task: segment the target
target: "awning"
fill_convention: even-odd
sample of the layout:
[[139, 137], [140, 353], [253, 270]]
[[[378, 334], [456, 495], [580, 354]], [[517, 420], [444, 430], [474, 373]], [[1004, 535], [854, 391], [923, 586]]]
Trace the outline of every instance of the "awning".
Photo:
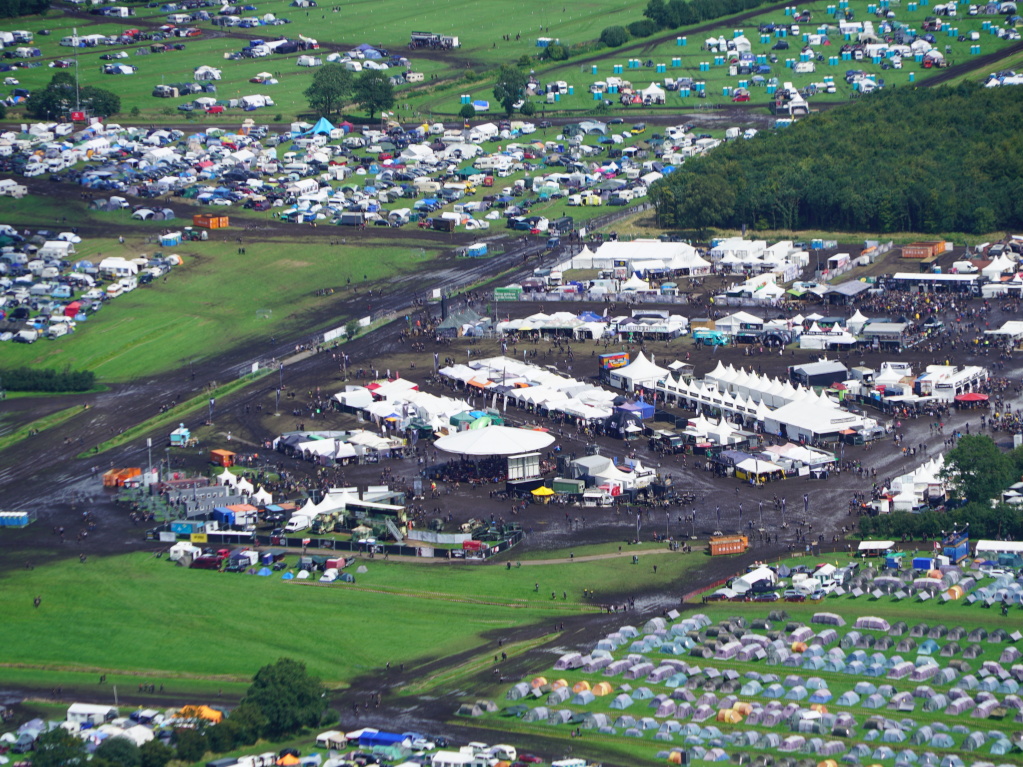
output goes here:
[[541, 486], [531, 491], [532, 495], [540, 497], [545, 497], [554, 495], [555, 491], [550, 488], [545, 486]]
[[968, 393], [957, 395], [954, 398], [956, 402], [984, 402], [989, 399], [987, 395], [975, 392]]

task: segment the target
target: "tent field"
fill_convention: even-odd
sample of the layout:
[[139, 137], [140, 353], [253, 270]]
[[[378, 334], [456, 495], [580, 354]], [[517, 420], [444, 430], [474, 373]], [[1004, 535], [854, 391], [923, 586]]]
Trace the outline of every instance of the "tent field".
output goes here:
[[[356, 574], [356, 584], [323, 584], [253, 576], [181, 568], [149, 554], [90, 559], [85, 566], [72, 559], [32, 570], [14, 570], [4, 573], [0, 607], [7, 619], [0, 626], [0, 640], [6, 648], [4, 663], [20, 667], [19, 678], [38, 687], [53, 687], [77, 672], [145, 672], [150, 679], [170, 684], [178, 678], [243, 684], [259, 666], [285, 656], [301, 659], [331, 687], [341, 687], [359, 674], [403, 661], [413, 668], [429, 659], [473, 651], [487, 632], [509, 633], [530, 623], [545, 626], [554, 615], [597, 612], [598, 607], [583, 600], [583, 588], [599, 588], [598, 597], [660, 583], [671, 583], [700, 563], [700, 556], [684, 557], [660, 552], [645, 554], [638, 568], [627, 558], [513, 567], [473, 567], [361, 560], [369, 572]], [[42, 607], [33, 609], [33, 596], [42, 595]], [[68, 663], [68, 647], [74, 647], [75, 664]], [[109, 629], [116, 608], [117, 632]], [[651, 575], [651, 562], [658, 565], [657, 576]], [[362, 641], [369, 630], [374, 641]]]
[[[368, 43], [410, 58], [413, 70], [426, 76], [424, 84], [405, 87], [408, 114], [456, 116], [462, 94], [492, 102], [492, 84], [487, 78], [488, 69], [540, 53], [536, 38], [552, 37], [567, 45], [588, 44], [592, 50], [560, 65], [531, 61], [541, 80], [566, 80], [575, 92], [547, 105], [549, 111], [592, 111], [595, 103], [588, 89], [592, 82], [617, 72], [639, 89], [669, 77], [691, 77], [706, 84], [707, 99], [683, 98], [669, 91], [666, 105], [647, 109], [672, 110], [732, 102], [723, 89], [740, 87], [740, 78], [728, 75], [726, 63], [715, 64], [713, 53], [702, 49], [707, 36], [731, 38], [737, 26], [752, 43], [753, 53], [778, 56], [770, 75], [800, 88], [829, 76], [835, 80], [836, 91], [816, 96], [823, 101], [846, 100], [856, 93], [843, 79], [850, 67], [883, 76], [889, 87], [921, 82], [942, 71], [909, 59], [901, 69], [882, 69], [879, 62], [843, 60], [838, 56], [843, 37], [832, 31], [830, 45], [814, 49], [825, 56], [814, 72], [798, 73], [785, 62], [788, 57], [798, 62], [802, 33], [813, 33], [822, 22], [835, 23], [823, 1], [799, 6], [812, 12], [814, 19], [791, 38], [791, 50], [773, 51], [776, 36], [763, 43], [756, 28], [762, 23], [790, 23], [781, 10], [760, 14], [736, 24], [733, 18], [716, 19], [696, 34], [682, 28], [632, 40], [618, 50], [592, 46], [604, 27], [642, 20], [642, 7], [609, 0], [558, 9], [530, 0], [510, 24], [503, 6], [478, 0], [467, 4], [446, 0], [429, 0], [427, 9], [414, 13], [396, 0], [374, 4], [371, 13], [358, 13], [352, 7], [335, 14], [328, 8], [295, 9], [285, 0], [273, 0], [259, 6], [259, 16], [270, 13], [291, 23], [240, 30], [267, 39], [305, 35], [321, 42], [316, 57]], [[217, 85], [216, 99], [230, 99], [261, 91], [275, 101], [262, 112], [288, 120], [308, 110], [303, 92], [316, 68], [296, 65], [301, 53], [225, 62], [224, 55], [242, 50], [248, 39], [231, 35], [213, 36], [210, 22], [196, 22], [204, 36], [168, 40], [185, 43], [185, 50], [139, 56], [129, 47], [129, 57], [118, 62], [139, 67], [135, 74], [113, 77], [102, 73], [100, 55], [121, 48], [102, 46], [78, 50], [81, 84], [116, 89], [123, 101], [122, 115], [137, 106], [141, 119], [152, 122], [178, 122], [185, 119], [228, 124], [240, 117], [237, 109], [213, 116], [177, 111], [177, 105], [191, 98], [165, 99], [152, 96], [154, 85], [190, 81], [195, 68], [205, 65], [223, 67], [224, 77]], [[33, 44], [47, 57], [71, 59], [75, 50], [58, 44], [71, 33], [115, 35], [144, 23], [161, 25], [167, 16], [156, 9], [138, 8], [138, 16], [119, 19], [50, 16], [50, 37], [37, 37]], [[937, 33], [936, 48], [951, 61], [960, 64], [978, 55], [1000, 50], [1011, 44], [981, 27], [984, 21], [997, 28], [1002, 18], [964, 15], [950, 19], [957, 34]], [[410, 31], [423, 29], [458, 36], [462, 46], [439, 56], [407, 49]], [[897, 7], [897, 21], [917, 28], [934, 9], [928, 4]], [[56, 70], [45, 67], [18, 71], [21, 88], [41, 89]], [[267, 69], [278, 75], [278, 85], [255, 85], [249, 79]], [[863, 0], [848, 3], [857, 20], [875, 20]], [[752, 87], [751, 101], [765, 106], [771, 99], [764, 87]], [[648, 61], [667, 67], [662, 73], [644, 66]], [[639, 57], [643, 66], [631, 69], [628, 60]], [[626, 111], [612, 94], [613, 111]], [[466, 65], [480, 76], [465, 79]], [[676, 43], [678, 37], [687, 38], [685, 47]], [[971, 41], [969, 33], [977, 31], [981, 37]]]
[[[693, 610], [632, 625], [624, 618], [593, 646], [570, 648], [552, 665], [505, 686], [500, 710], [480, 721], [512, 731], [561, 736], [578, 727], [584, 736], [618, 743], [641, 759], [665, 759], [671, 749], [686, 748], [691, 761], [728, 761], [732, 755], [824, 759], [857, 763], [930, 763], [927, 753], [935, 753], [933, 764], [960, 765], [998, 759], [1012, 750], [1013, 730], [1023, 718], [1019, 676], [1023, 674], [1015, 630], [1018, 604], [1008, 618], [977, 603], [874, 599], [833, 597], [814, 603], [705, 603]], [[758, 645], [767, 651], [758, 656], [744, 650]]]

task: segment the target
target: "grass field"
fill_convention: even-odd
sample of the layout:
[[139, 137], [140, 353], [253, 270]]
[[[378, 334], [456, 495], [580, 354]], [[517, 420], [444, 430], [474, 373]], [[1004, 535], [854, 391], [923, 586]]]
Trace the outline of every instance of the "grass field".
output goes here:
[[[597, 609], [583, 599], [583, 588], [596, 588], [599, 597], [645, 586], [671, 586], [700, 564], [700, 555], [646, 554], [638, 567], [623, 559], [516, 567], [405, 563], [360, 559], [368, 569], [353, 586], [330, 585], [185, 569], [147, 554], [62, 562], [31, 570], [9, 570], [2, 576], [0, 642], [5, 648], [3, 663], [14, 666], [22, 682], [50, 688], [79, 673], [143, 674], [158, 681], [184, 678], [241, 683], [262, 665], [284, 655], [300, 659], [332, 686], [341, 686], [360, 673], [380, 668], [388, 661], [412, 664], [480, 647], [484, 632], [495, 638], [518, 627], [536, 623], [543, 634], [555, 616]], [[42, 595], [42, 607], [32, 608], [35, 595]], [[0, 680], [8, 678], [0, 664]], [[651, 564], [660, 564], [654, 576]]]
[[[354, 286], [418, 268], [409, 248], [384, 240], [362, 240], [359, 245], [329, 247], [320, 239], [305, 239], [297, 227], [294, 236], [263, 237], [257, 242], [244, 241], [246, 255], [239, 254], [231, 232], [221, 241], [186, 243], [172, 250], [183, 256], [184, 263], [166, 278], [116, 298], [69, 336], [54, 341], [42, 340], [30, 345], [6, 344], [3, 358], [9, 366], [64, 367], [93, 370], [105, 382], [121, 381], [182, 367], [257, 338], [265, 341], [268, 355], [273, 353], [270, 337], [300, 330], [307, 333], [327, 320], [310, 321], [311, 314], [330, 299], [315, 294], [321, 289], [345, 290], [349, 278]], [[120, 244], [115, 240], [87, 239], [77, 257], [137, 253], [142, 249]], [[442, 249], [429, 240], [416, 244], [433, 257]], [[342, 325], [342, 317], [328, 322]]]

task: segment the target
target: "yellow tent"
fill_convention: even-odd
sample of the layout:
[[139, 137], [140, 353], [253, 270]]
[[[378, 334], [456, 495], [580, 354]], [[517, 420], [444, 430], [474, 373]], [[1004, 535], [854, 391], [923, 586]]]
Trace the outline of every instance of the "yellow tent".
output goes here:
[[737, 702], [733, 705], [733, 709], [739, 713], [744, 716], [748, 716], [752, 710], [752, 706], [750, 703], [743, 701]]
[[591, 686], [589, 682], [585, 680], [582, 680], [573, 685], [572, 690], [573, 692], [577, 693], [590, 690]]
[[669, 753], [668, 760], [669, 764], [675, 764], [680, 765], [682, 762], [682, 751], [673, 751]]
[[546, 497], [554, 495], [556, 493], [552, 489], [545, 486], [541, 486], [531, 491], [532, 495], [540, 497]]
[[551, 683], [551, 689], [554, 690], [569, 686], [567, 680], [563, 679], [559, 679]]
[[720, 709], [717, 713], [715, 721], [730, 724], [734, 724], [742, 721], [743, 717], [735, 710], [730, 708], [728, 709]]
[[798, 653], [802, 653], [806, 651], [807, 647], [806, 643], [799, 641], [791, 643], [791, 648], [792, 652]]
[[964, 595], [964, 591], [962, 587], [958, 585], [954, 585], [946, 592], [949, 598], [957, 600], [962, 598]]
[[838, 763], [832, 759], [828, 759], [818, 763], [817, 767], [838, 767]]
[[613, 693], [613, 687], [608, 682], [602, 681], [594, 686], [591, 691], [597, 697], [609, 695]]
[[530, 684], [534, 688], [539, 688], [549, 683], [546, 678], [541, 676], [533, 679]]
[[812, 711], [816, 711], [822, 714], [827, 714], [828, 712], [827, 705], [814, 703], [810, 707]]

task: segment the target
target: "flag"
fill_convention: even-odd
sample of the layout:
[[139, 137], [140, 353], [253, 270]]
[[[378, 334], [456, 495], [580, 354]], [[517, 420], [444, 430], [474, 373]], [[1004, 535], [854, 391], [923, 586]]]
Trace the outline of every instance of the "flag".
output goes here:
[[808, 513], [809, 499], [808, 494], [804, 494], [803, 498], [804, 512], [804, 513]]

